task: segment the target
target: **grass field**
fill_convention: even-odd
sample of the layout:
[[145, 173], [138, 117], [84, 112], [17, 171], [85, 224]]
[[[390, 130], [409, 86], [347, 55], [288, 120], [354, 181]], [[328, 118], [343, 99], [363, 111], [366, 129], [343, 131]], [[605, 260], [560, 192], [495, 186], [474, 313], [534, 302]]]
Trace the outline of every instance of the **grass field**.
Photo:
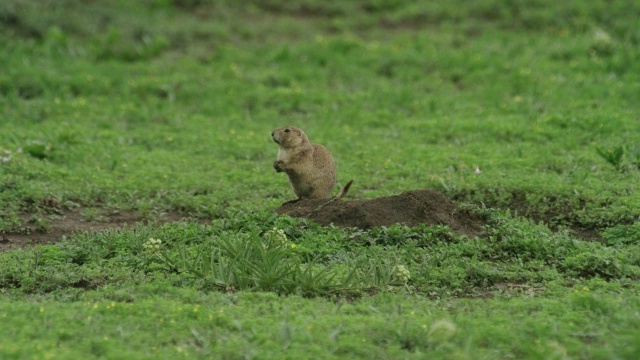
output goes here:
[[[625, 1], [448, 1], [190, 0], [98, 1], [8, 0], [0, 2], [0, 245], [14, 245], [17, 237], [34, 240], [0, 253], [0, 359], [141, 358], [287, 358], [464, 359], [554, 358], [640, 359], [640, 103], [640, 3]], [[487, 222], [483, 236], [469, 239], [441, 226], [379, 228], [367, 231], [320, 226], [307, 221], [275, 216], [272, 211], [294, 195], [285, 177], [271, 168], [278, 150], [269, 133], [281, 125], [294, 125], [331, 150], [338, 164], [338, 186], [355, 178], [348, 199], [366, 199], [424, 188], [438, 190]], [[56, 235], [55, 228], [68, 214], [77, 214], [87, 226], [124, 213], [148, 220], [120, 229], [67, 233], [49, 245], [36, 241], [36, 236]], [[167, 224], [165, 217], [184, 219]]]

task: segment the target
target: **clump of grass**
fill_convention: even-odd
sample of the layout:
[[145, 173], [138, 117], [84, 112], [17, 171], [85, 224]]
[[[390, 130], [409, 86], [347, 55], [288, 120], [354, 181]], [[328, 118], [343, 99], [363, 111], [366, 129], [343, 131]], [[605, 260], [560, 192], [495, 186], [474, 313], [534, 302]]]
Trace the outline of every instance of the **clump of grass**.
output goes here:
[[107, 220], [107, 217], [101, 214], [101, 212], [99, 208], [85, 208], [80, 212], [84, 220], [84, 221], [91, 222], [103, 221]]
[[623, 146], [619, 146], [611, 150], [604, 150], [598, 147], [596, 151], [600, 157], [601, 157], [605, 160], [610, 164], [616, 168], [616, 170], [621, 171], [623, 168], [623, 158], [625, 150]]
[[45, 216], [34, 215], [30, 217], [28, 221], [35, 226], [35, 230], [42, 233], [48, 233], [52, 228], [51, 222], [49, 218]]
[[635, 222], [634, 224], [628, 225], [618, 225], [607, 229], [602, 232], [602, 237], [606, 244], [611, 246], [636, 245], [640, 245], [640, 222]]
[[620, 145], [610, 150], [609, 150], [598, 147], [595, 149], [598, 155], [617, 170], [621, 172], [625, 172], [631, 170], [640, 170], [640, 144], [633, 147], [626, 145]]
[[179, 245], [171, 252], [165, 252], [160, 256], [166, 264], [177, 271], [190, 273], [204, 280], [209, 284], [224, 291], [242, 291], [246, 290], [275, 292], [282, 295], [295, 294], [314, 296], [362, 292], [366, 290], [370, 291], [394, 282], [394, 277], [401, 279], [403, 284], [408, 280], [408, 271], [404, 267], [399, 271], [391, 261], [380, 256], [371, 258], [369, 253], [355, 253], [352, 260], [337, 266], [328, 266], [315, 259], [304, 261], [304, 256], [296, 251], [297, 244], [287, 240], [283, 230], [276, 230], [275, 234], [271, 231], [260, 237], [256, 237], [245, 233], [227, 234], [223, 237], [212, 239], [207, 246], [199, 246], [195, 249], [185, 245]]

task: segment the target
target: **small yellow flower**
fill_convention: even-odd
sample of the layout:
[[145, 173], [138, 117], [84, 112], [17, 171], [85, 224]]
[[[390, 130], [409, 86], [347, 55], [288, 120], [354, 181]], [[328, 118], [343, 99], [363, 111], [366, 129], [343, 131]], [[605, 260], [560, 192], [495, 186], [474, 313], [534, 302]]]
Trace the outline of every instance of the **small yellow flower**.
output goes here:
[[45, 310], [44, 307], [40, 307], [39, 309], [39, 313], [44, 313]]
[[295, 249], [296, 245], [297, 244], [292, 243], [291, 245], [291, 249]]

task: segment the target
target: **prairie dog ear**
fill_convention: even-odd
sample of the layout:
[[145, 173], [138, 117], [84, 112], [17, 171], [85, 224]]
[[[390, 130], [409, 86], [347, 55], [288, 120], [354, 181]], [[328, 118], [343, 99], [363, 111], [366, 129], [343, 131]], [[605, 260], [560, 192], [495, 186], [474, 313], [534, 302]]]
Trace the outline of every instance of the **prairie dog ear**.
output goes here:
[[284, 131], [287, 132], [291, 132], [295, 133], [296, 136], [299, 137], [301, 136], [301, 131], [299, 129], [295, 128], [288, 128]]

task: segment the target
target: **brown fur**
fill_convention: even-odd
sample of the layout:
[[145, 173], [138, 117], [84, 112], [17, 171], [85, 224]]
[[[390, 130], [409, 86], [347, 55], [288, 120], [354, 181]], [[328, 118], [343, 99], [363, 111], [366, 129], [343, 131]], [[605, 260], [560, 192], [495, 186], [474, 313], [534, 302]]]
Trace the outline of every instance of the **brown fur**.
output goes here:
[[[336, 183], [336, 164], [329, 150], [320, 144], [311, 143], [305, 133], [301, 129], [291, 126], [285, 126], [274, 130], [271, 134], [273, 139], [279, 146], [278, 156], [273, 165], [276, 171], [286, 173], [298, 199], [317, 199], [329, 197]], [[346, 194], [349, 186], [345, 186], [342, 195]]]

